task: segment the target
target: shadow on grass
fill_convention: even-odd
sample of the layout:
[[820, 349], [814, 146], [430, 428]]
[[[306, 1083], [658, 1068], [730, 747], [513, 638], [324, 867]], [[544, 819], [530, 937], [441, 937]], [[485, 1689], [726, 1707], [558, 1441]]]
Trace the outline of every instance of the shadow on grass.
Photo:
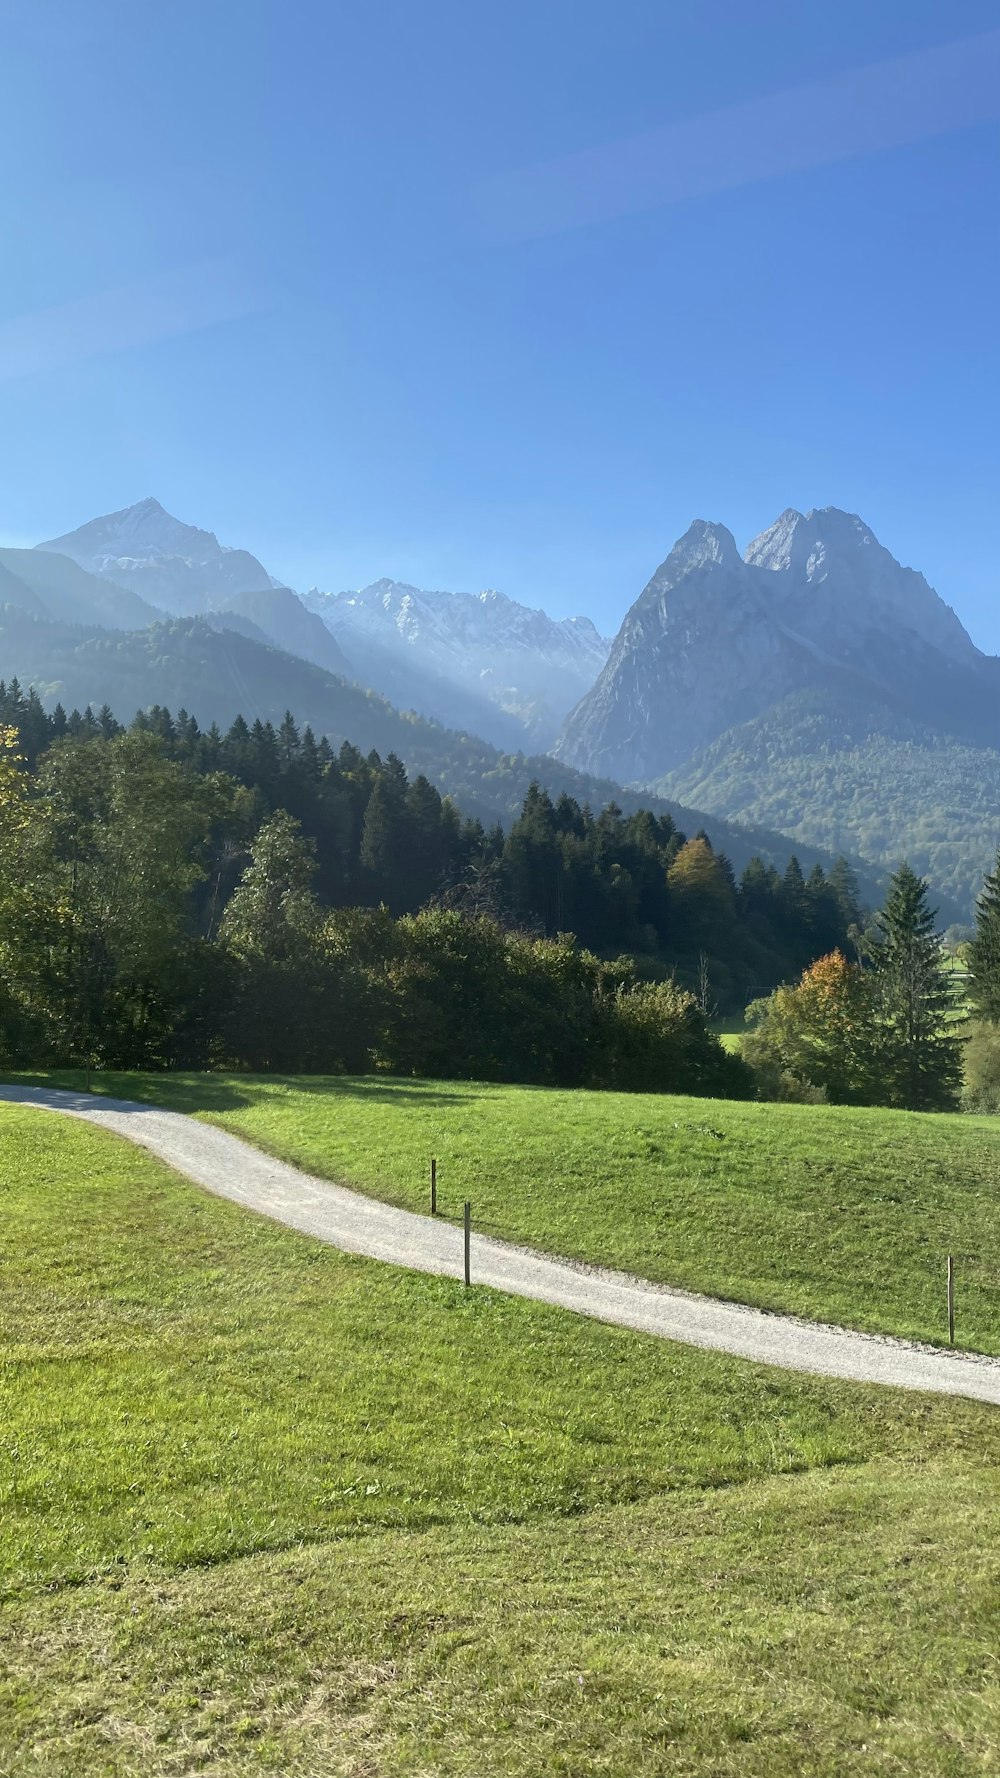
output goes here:
[[251, 1107], [265, 1099], [272, 1103], [286, 1094], [310, 1094], [331, 1099], [349, 1098], [382, 1103], [407, 1103], [426, 1106], [462, 1104], [483, 1096], [481, 1083], [455, 1091], [445, 1083], [419, 1082], [402, 1077], [358, 1076], [162, 1074], [92, 1070], [88, 1080], [84, 1069], [13, 1071], [3, 1074], [3, 1082], [30, 1088], [53, 1088], [79, 1095], [81, 1106], [98, 1097], [120, 1101], [122, 1110], [141, 1104], [187, 1113], [232, 1111]]

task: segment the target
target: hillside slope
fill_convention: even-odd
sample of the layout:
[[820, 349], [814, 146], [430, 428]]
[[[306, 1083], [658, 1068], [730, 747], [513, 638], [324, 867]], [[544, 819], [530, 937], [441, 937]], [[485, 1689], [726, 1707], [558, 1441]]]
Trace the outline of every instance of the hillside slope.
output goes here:
[[891, 869], [903, 856], [942, 893], [961, 906], [967, 919], [1000, 840], [1000, 751], [940, 733], [876, 700], [836, 698], [811, 689], [785, 698], [764, 715], [727, 732], [670, 773], [652, 781], [651, 788], [741, 822], [777, 827], [794, 838], [825, 847], [856, 849], [875, 863]]
[[163, 614], [134, 592], [107, 578], [91, 574], [68, 557], [32, 549], [0, 548], [0, 567], [5, 571], [0, 582], [0, 604], [9, 602], [22, 609], [59, 622], [98, 625], [119, 630], [133, 630], [160, 620]]
[[[397, 753], [412, 774], [422, 772], [464, 810], [488, 824], [517, 815], [531, 781], [541, 781], [555, 797], [563, 792], [596, 809], [615, 801], [627, 812], [644, 807], [670, 813], [687, 834], [704, 828], [715, 847], [726, 852], [739, 872], [756, 852], [782, 869], [793, 849], [807, 872], [816, 861], [828, 868], [834, 859], [819, 847], [791, 844], [782, 834], [732, 824], [641, 789], [628, 790], [546, 756], [504, 753], [469, 732], [448, 729], [412, 712], [402, 712], [376, 694], [234, 630], [214, 628], [215, 618], [178, 620], [126, 635], [43, 623], [9, 607], [0, 611], [0, 676], [35, 686], [47, 707], [99, 707], [106, 701], [122, 720], [154, 704], [193, 712], [204, 727], [214, 720], [226, 728], [238, 714], [279, 724], [286, 710], [336, 745], [347, 739], [364, 752]], [[859, 864], [862, 893], [873, 902], [881, 898], [882, 878]]]

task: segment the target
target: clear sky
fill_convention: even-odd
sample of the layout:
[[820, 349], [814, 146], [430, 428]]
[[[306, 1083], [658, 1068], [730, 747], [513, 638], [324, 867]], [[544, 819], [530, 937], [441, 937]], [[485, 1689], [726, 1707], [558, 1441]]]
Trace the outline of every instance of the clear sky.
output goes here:
[[610, 631], [692, 517], [723, 519], [742, 545], [785, 507], [835, 504], [861, 513], [895, 555], [926, 572], [982, 645], [1000, 652], [998, 317], [1000, 313], [1000, 6], [964, 0], [754, 0], [503, 0], [170, 0], [10, 0], [0, 11], [3, 278], [0, 282], [0, 536], [31, 542], [153, 493], [173, 512], [254, 553], [290, 584], [339, 590], [383, 575], [467, 591], [490, 585], [559, 614], [585, 610]]

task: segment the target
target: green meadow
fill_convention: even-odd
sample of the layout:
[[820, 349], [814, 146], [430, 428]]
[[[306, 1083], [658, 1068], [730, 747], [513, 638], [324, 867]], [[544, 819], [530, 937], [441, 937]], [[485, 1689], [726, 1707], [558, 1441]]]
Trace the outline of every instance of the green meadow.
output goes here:
[[[293, 1774], [295, 1778], [580, 1774], [763, 1778], [776, 1773], [986, 1774], [999, 1735], [1000, 1417], [981, 1405], [811, 1379], [643, 1338], [549, 1308], [351, 1258], [202, 1193], [123, 1141], [48, 1112], [0, 1107], [0, 1386], [0, 1772], [35, 1778]], [[367, 1131], [351, 1175], [373, 1190], [404, 1138], [379, 1099], [323, 1086], [321, 1122], [297, 1135], [313, 1167], [338, 1104]], [[211, 1113], [278, 1148], [292, 1139], [275, 1106], [304, 1107], [310, 1092], [244, 1082], [172, 1083], [174, 1093], [231, 1095]], [[409, 1116], [470, 1128], [473, 1093], [407, 1083]], [[680, 1123], [753, 1108], [660, 1101]], [[563, 1095], [534, 1094], [534, 1125], [561, 1124]], [[419, 1201], [424, 1124], [413, 1134], [415, 1181], [392, 1194]], [[444, 1151], [443, 1191], [467, 1151]]]
[[[932, 1342], [947, 1340], [946, 1260], [956, 1257], [957, 1344], [1000, 1354], [1000, 1123], [995, 1119], [833, 1107], [798, 1106], [411, 1080], [160, 1075], [94, 1076], [95, 1088], [151, 1100], [214, 1121], [276, 1155], [409, 1208], [427, 1209], [430, 1157], [438, 1158], [439, 1211], [458, 1220], [469, 1197], [478, 1229], [558, 1254], [629, 1270], [660, 1281], [767, 1308]], [[37, 1077], [79, 1084], [82, 1076]]]

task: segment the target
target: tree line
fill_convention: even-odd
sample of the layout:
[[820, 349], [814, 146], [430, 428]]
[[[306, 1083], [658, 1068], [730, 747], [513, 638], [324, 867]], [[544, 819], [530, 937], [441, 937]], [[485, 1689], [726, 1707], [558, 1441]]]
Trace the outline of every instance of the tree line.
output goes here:
[[[363, 1072], [367, 1069], [540, 1082], [948, 1108], [957, 1102], [963, 1039], [982, 1056], [981, 1105], [992, 1079], [1000, 1107], [1000, 859], [984, 890], [968, 958], [978, 1022], [970, 1038], [954, 1024], [954, 993], [922, 879], [901, 866], [881, 913], [866, 923], [848, 865], [804, 875], [793, 858], [783, 873], [754, 858], [739, 878], [702, 833], [688, 838], [667, 814], [588, 809], [533, 785], [508, 832], [465, 817], [421, 775], [410, 781], [399, 760], [318, 739], [288, 715], [279, 727], [237, 719], [226, 733], [155, 707], [124, 728], [109, 709], [50, 713], [16, 685], [0, 687], [0, 1053], [10, 1065], [75, 1063]], [[742, 1056], [727, 1055], [709, 1029], [718, 1002], [740, 1003], [757, 983]]]
[[[334, 905], [320, 894], [318, 843], [288, 809], [267, 810], [259, 784], [173, 757], [166, 741], [142, 722], [123, 732], [97, 718], [27, 757], [17, 728], [0, 726], [0, 1055], [7, 1066], [225, 1067], [296, 1072], [391, 1072], [585, 1086], [745, 1095], [752, 1089], [749, 1071], [721, 1048], [693, 996], [670, 980], [640, 981], [631, 958], [601, 959], [569, 937], [519, 930], [469, 901], [396, 913], [378, 893], [376, 813], [387, 782], [425, 814], [414, 838], [436, 837], [443, 854], [464, 870], [475, 833], [427, 787], [406, 785], [395, 763], [360, 762], [372, 776], [361, 815], [356, 867], [373, 875], [369, 905]], [[354, 765], [339, 756], [326, 773], [337, 796]]]
[[[224, 776], [243, 789], [242, 815], [200, 895], [218, 909], [233, 891], [249, 837], [266, 816], [281, 808], [296, 819], [314, 848], [316, 894], [330, 908], [385, 905], [397, 917], [434, 904], [486, 916], [539, 937], [572, 931], [580, 943], [606, 959], [628, 951], [644, 978], [672, 977], [696, 993], [704, 1013], [741, 1011], [749, 997], [781, 981], [833, 948], [847, 950], [860, 919], [856, 879], [843, 859], [826, 874], [818, 864], [805, 876], [794, 856], [781, 874], [760, 858], [752, 858], [738, 879], [725, 853], [715, 852], [704, 832], [688, 838], [669, 814], [624, 813], [613, 802], [595, 814], [564, 792], [555, 799], [534, 783], [508, 830], [466, 818], [421, 774], [410, 780], [398, 759], [344, 744], [336, 751], [287, 713], [280, 725], [237, 718], [224, 734], [214, 725], [203, 731], [189, 713], [156, 707], [136, 715], [128, 732], [156, 736], [164, 757], [204, 779]], [[0, 689], [0, 721], [17, 728], [30, 772], [55, 744], [115, 739], [126, 732], [106, 705], [98, 712], [46, 711], [34, 693], [24, 694], [16, 683]]]

